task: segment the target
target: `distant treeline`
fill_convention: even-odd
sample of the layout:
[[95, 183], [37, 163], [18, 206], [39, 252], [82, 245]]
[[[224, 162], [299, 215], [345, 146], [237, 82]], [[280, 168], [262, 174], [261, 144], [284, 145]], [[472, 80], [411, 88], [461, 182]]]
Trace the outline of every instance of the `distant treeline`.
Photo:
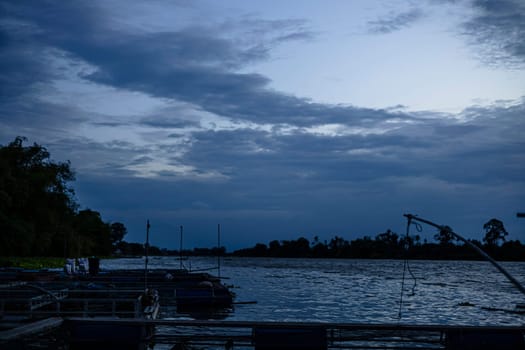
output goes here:
[[[305, 258], [348, 258], [371, 259], [417, 259], [478, 260], [482, 259], [472, 248], [465, 244], [458, 244], [449, 237], [444, 237], [445, 233], [438, 233], [435, 237], [438, 243], [421, 242], [419, 235], [402, 237], [392, 231], [388, 230], [372, 238], [367, 236], [349, 241], [337, 236], [328, 241], [320, 242], [316, 236], [312, 242], [303, 237], [294, 240], [272, 241], [267, 245], [260, 243], [251, 248], [237, 250], [230, 254], [234, 256], [251, 257], [282, 257]], [[519, 261], [525, 261], [525, 247], [519, 240], [505, 241], [501, 244], [497, 240], [504, 240], [504, 234], [495, 241], [490, 240], [490, 235], [495, 233], [487, 226], [488, 241], [484, 238], [485, 243], [474, 240], [470, 241], [498, 260]]]
[[[172, 250], [150, 247], [149, 254], [163, 256], [218, 256], [296, 258], [344, 258], [367, 259], [399, 259], [466, 260], [481, 260], [482, 258], [468, 245], [455, 241], [448, 231], [439, 232], [434, 236], [435, 242], [422, 241], [420, 235], [401, 236], [390, 230], [373, 237], [367, 236], [349, 241], [341, 237], [336, 236], [328, 241], [320, 241], [317, 236], [311, 241], [303, 237], [293, 240], [272, 240], [269, 244], [257, 243], [254, 247], [241, 249], [228, 253], [224, 247], [204, 248], [195, 248], [191, 250]], [[475, 244], [497, 260], [516, 261], [525, 261], [525, 246], [518, 240], [506, 241], [505, 237], [507, 233], [502, 222], [496, 219], [491, 219], [483, 226], [486, 233], [482, 241], [470, 240], [471, 243]], [[144, 251], [144, 245], [137, 243], [122, 242], [118, 245], [120, 254], [127, 255], [142, 255]]]
[[[145, 252], [144, 244], [138, 243], [129, 243], [125, 241], [120, 241], [116, 246], [115, 256], [142, 256]], [[195, 256], [216, 256], [220, 255], [222, 256], [227, 255], [225, 246], [219, 248], [215, 247], [213, 248], [196, 248], [189, 250], [184, 249], [182, 252], [182, 257]], [[148, 254], [152, 256], [180, 256], [181, 254], [180, 250], [172, 250], [155, 246], [148, 246]]]
[[89, 209], [79, 210], [79, 205], [75, 199], [73, 189], [67, 184], [75, 178], [69, 162], [51, 162], [49, 152], [43, 147], [37, 144], [23, 146], [24, 138], [16, 137], [14, 141], [5, 146], [0, 146], [0, 256], [37, 256], [74, 257], [96, 255], [110, 256], [117, 245], [123, 238], [126, 233], [126, 227], [121, 223], [105, 223], [98, 212]]

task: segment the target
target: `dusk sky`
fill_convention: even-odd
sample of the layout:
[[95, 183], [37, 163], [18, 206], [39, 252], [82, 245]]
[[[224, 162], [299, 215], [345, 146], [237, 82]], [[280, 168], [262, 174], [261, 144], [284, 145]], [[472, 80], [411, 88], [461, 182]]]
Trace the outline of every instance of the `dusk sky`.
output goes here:
[[[367, 235], [373, 237], [389, 229], [404, 235], [406, 212], [446, 225], [468, 238], [482, 239], [484, 223], [493, 217], [503, 221], [511, 239], [525, 240], [525, 219], [516, 218], [516, 212], [525, 210], [525, 2], [521, 0], [323, 1], [168, 0], [138, 1], [14, 1], [0, 2], [0, 145], [6, 145], [20, 135], [47, 148], [55, 162], [70, 160], [77, 177], [72, 184], [81, 207], [99, 211], [104, 221], [124, 223], [128, 229], [127, 242], [145, 242], [146, 219], [151, 221], [151, 244], [178, 249], [180, 224], [184, 226], [185, 248], [215, 246], [217, 223], [222, 227], [222, 243], [229, 251], [263, 242], [318, 236], [322, 241], [337, 235], [349, 240]], [[427, 226], [421, 235], [431, 241], [435, 231]]]

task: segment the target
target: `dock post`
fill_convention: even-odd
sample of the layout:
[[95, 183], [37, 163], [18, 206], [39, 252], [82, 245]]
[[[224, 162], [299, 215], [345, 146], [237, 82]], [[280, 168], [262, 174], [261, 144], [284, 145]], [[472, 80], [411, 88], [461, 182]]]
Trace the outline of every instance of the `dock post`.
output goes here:
[[148, 288], [148, 257], [149, 243], [149, 239], [150, 223], [148, 218], [146, 228], [146, 234], [145, 253], [145, 260], [144, 279], [144, 290], [146, 291]]
[[83, 317], [87, 317], [88, 313], [88, 300], [86, 300], [88, 299], [84, 300], [83, 307]]
[[218, 276], [219, 280], [221, 277], [220, 262], [220, 247], [221, 241], [220, 243], [221, 233], [221, 229], [220, 224], [218, 224], [217, 231], [217, 236], [218, 240], [217, 247], [217, 262]]
[[134, 303], [134, 317], [137, 318], [139, 317], [139, 306], [140, 300], [136, 300]]

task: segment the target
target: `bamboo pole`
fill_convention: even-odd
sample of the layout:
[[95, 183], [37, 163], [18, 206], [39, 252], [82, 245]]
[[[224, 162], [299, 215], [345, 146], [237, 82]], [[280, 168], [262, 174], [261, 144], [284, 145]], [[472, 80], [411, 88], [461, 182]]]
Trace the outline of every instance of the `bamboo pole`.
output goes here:
[[149, 220], [147, 220], [146, 233], [145, 253], [145, 261], [144, 280], [144, 290], [146, 291], [148, 287], [148, 280], [147, 282], [148, 274], [148, 258], [149, 242], [149, 238], [150, 224]]
[[217, 262], [218, 278], [221, 278], [220, 261], [220, 245], [221, 245], [220, 241], [221, 233], [220, 224], [218, 224], [217, 229], [217, 236], [218, 240], [217, 247]]
[[430, 221], [416, 216], [411, 214], [404, 214], [404, 216], [408, 218], [408, 220], [418, 221], [448, 232], [458, 239], [466, 244], [474, 250], [480, 255], [494, 265], [519, 291], [525, 295], [525, 288], [508, 272], [496, 261], [480, 248], [457, 233], [453, 231], [450, 227], [436, 224]]
[[183, 268], [183, 250], [182, 252], [183, 246], [183, 227], [184, 226], [180, 225], [180, 247], [179, 251], [180, 269], [181, 271]]

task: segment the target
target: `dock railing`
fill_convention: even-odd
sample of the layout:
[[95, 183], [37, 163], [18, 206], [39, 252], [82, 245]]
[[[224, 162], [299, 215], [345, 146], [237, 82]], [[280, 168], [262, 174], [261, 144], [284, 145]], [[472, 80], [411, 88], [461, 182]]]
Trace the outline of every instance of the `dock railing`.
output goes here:
[[34, 291], [20, 290], [9, 291], [3, 290], [3, 295], [0, 296], [0, 314], [4, 318], [11, 316], [33, 318], [40, 318], [56, 316], [69, 317], [77, 316], [84, 317], [98, 317], [102, 316], [134, 318], [142, 316], [142, 306], [140, 294], [137, 290], [92, 290], [88, 291], [63, 289], [47, 293], [43, 293], [36, 295], [30, 293]]

